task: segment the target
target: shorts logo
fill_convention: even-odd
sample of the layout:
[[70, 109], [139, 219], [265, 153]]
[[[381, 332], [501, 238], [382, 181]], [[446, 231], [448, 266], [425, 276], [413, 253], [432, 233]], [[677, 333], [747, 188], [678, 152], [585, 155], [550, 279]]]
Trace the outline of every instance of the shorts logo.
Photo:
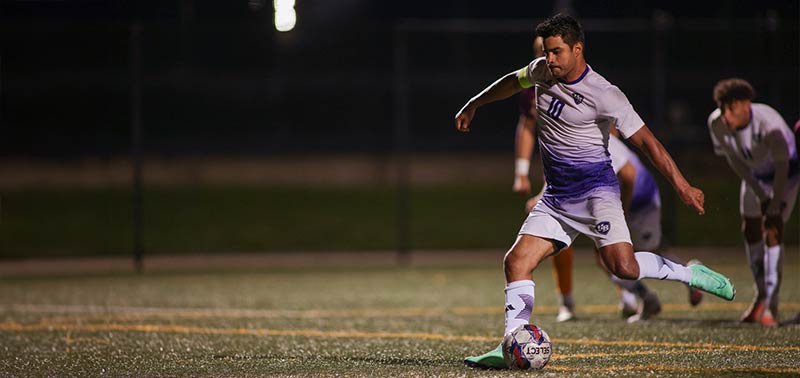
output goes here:
[[575, 92], [574, 91], [571, 95], [574, 100], [576, 105], [578, 105], [582, 103], [584, 99], [584, 96], [579, 93]]
[[599, 233], [605, 235], [610, 231], [611, 227], [610, 222], [605, 221], [605, 222], [598, 223], [595, 227], [595, 230]]

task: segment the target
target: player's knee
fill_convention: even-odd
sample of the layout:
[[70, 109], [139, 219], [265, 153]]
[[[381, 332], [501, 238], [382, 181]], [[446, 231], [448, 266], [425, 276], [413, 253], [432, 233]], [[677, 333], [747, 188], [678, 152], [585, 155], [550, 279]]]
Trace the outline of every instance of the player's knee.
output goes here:
[[755, 243], [762, 240], [763, 231], [760, 220], [755, 220], [745, 219], [742, 223], [742, 230], [746, 240], [749, 244]]
[[770, 247], [777, 245], [781, 243], [781, 235], [780, 231], [776, 228], [767, 227], [764, 232], [765, 240], [766, 245]]
[[608, 267], [612, 274], [622, 279], [635, 280], [639, 278], [639, 268], [638, 264], [635, 259], [627, 259], [623, 261], [616, 261]]

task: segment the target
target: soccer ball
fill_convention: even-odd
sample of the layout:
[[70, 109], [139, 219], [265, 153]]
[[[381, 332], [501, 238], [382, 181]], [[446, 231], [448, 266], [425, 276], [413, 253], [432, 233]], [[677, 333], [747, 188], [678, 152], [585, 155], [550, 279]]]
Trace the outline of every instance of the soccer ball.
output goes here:
[[502, 345], [503, 356], [507, 366], [514, 370], [536, 370], [544, 368], [552, 354], [552, 344], [546, 332], [536, 325], [530, 324], [526, 324], [520, 326], [504, 337]]

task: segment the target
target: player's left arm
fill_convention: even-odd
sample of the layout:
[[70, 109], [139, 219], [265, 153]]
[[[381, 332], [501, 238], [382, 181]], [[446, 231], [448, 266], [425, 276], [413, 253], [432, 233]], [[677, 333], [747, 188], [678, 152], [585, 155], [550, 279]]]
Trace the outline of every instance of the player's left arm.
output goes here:
[[704, 214], [704, 193], [699, 189], [690, 185], [678, 168], [672, 157], [655, 137], [647, 126], [643, 125], [640, 129], [630, 136], [628, 140], [643, 152], [664, 177], [669, 181], [679, 195], [683, 202], [697, 210], [700, 215]]

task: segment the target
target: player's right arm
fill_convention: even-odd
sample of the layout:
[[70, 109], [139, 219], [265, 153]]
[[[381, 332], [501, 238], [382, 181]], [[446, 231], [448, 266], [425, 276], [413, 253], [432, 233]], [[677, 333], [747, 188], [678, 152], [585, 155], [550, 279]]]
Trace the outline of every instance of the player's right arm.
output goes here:
[[518, 93], [524, 89], [533, 86], [532, 74], [531, 73], [537, 61], [533, 61], [531, 64], [516, 71], [510, 72], [490, 85], [473, 97], [460, 109], [456, 115], [456, 130], [463, 132], [469, 132], [469, 125], [475, 115], [475, 111], [480, 107], [489, 103], [506, 99]]
[[[467, 102], [456, 115], [455, 120], [457, 130], [463, 132], [468, 132], [470, 124], [477, 108], [489, 103], [505, 99], [521, 91], [523, 88], [518, 77], [518, 70], [505, 75], [490, 85]], [[522, 69], [527, 71], [527, 67]]]

